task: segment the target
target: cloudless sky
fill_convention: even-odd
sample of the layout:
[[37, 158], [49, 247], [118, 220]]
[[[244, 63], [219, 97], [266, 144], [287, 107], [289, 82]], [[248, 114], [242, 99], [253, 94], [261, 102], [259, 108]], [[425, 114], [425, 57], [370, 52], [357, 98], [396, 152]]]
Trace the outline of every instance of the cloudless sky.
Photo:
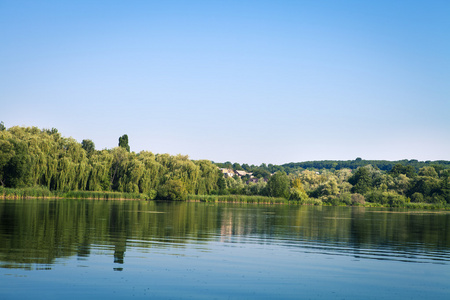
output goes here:
[[277, 164], [314, 160], [387, 159], [450, 160], [450, 1], [416, 1], [412, 0], [344, 1], [335, 0], [261, 1], [112, 1], [42, 1], [0, 0], [0, 119], [8, 128], [16, 125], [58, 129], [62, 136], [93, 140], [98, 150], [118, 146], [119, 135], [128, 134], [131, 151], [147, 150], [156, 153], [185, 154], [193, 158], [254, 164], [269, 163]]

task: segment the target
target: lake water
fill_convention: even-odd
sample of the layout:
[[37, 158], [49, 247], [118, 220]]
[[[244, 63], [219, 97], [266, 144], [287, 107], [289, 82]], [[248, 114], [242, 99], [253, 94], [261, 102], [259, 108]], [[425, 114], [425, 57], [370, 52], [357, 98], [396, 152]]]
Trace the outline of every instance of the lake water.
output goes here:
[[224, 204], [141, 201], [35, 200], [0, 200], [0, 299], [274, 299], [450, 299], [450, 212], [397, 210], [367, 208]]

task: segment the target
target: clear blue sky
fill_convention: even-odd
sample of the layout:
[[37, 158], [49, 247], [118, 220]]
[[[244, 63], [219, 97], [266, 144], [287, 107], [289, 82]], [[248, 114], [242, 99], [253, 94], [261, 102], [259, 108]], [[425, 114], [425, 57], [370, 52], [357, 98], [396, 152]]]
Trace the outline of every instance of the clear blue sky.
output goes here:
[[120, 135], [128, 134], [131, 151], [149, 150], [155, 153], [185, 154], [194, 159], [208, 159], [218, 162], [228, 161], [253, 164], [270, 163], [278, 164], [310, 160], [387, 159], [450, 160], [450, 1], [379, 1], [282, 1], [81, 1], [40, 1], [0, 0], [0, 118], [7, 128], [16, 125], [58, 129], [63, 135], [77, 140], [92, 139], [98, 149], [116, 147]]

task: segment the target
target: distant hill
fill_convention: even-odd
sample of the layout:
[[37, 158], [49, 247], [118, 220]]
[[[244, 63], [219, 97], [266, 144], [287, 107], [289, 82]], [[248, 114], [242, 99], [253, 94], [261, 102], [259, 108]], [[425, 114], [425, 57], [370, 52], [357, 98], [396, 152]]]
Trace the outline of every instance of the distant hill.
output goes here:
[[263, 163], [259, 166], [244, 164], [241, 165], [237, 163], [232, 164], [231, 162], [219, 163], [214, 163], [221, 168], [228, 168], [236, 170], [244, 170], [248, 172], [253, 172], [257, 174], [264, 173], [264, 178], [271, 173], [274, 173], [278, 171], [283, 171], [289, 174], [299, 170], [308, 169], [315, 169], [319, 170], [323, 169], [332, 170], [349, 169], [354, 170], [360, 167], [370, 165], [378, 169], [385, 171], [390, 171], [395, 165], [399, 164], [405, 166], [412, 166], [417, 171], [421, 168], [427, 166], [432, 166], [437, 170], [450, 169], [450, 161], [441, 160], [435, 161], [429, 161], [407, 160], [407, 159], [395, 161], [381, 160], [366, 160], [360, 158], [345, 161], [339, 160], [307, 161], [303, 162], [293, 162], [280, 165], [266, 164]]
[[354, 170], [362, 166], [370, 165], [384, 171], [390, 171], [395, 165], [400, 164], [406, 166], [410, 166], [415, 167], [416, 171], [425, 166], [433, 166], [444, 169], [450, 168], [450, 161], [441, 160], [435, 161], [402, 160], [395, 161], [379, 160], [365, 160], [358, 158], [357, 159], [344, 161], [334, 160], [314, 161], [310, 161], [293, 163], [289, 163], [281, 165], [285, 171], [289, 173], [294, 170], [301, 168], [306, 169], [310, 168], [319, 169], [335, 169], [337, 170], [347, 168]]

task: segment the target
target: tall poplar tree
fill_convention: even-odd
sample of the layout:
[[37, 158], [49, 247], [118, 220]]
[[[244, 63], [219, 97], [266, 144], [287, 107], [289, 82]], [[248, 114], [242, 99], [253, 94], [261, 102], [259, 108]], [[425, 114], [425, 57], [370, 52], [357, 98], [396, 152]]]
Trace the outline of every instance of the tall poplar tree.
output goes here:
[[129, 152], [130, 152], [130, 146], [128, 144], [128, 138], [127, 134], [122, 135], [124, 136], [119, 137], [119, 147], [121, 147], [125, 149]]

